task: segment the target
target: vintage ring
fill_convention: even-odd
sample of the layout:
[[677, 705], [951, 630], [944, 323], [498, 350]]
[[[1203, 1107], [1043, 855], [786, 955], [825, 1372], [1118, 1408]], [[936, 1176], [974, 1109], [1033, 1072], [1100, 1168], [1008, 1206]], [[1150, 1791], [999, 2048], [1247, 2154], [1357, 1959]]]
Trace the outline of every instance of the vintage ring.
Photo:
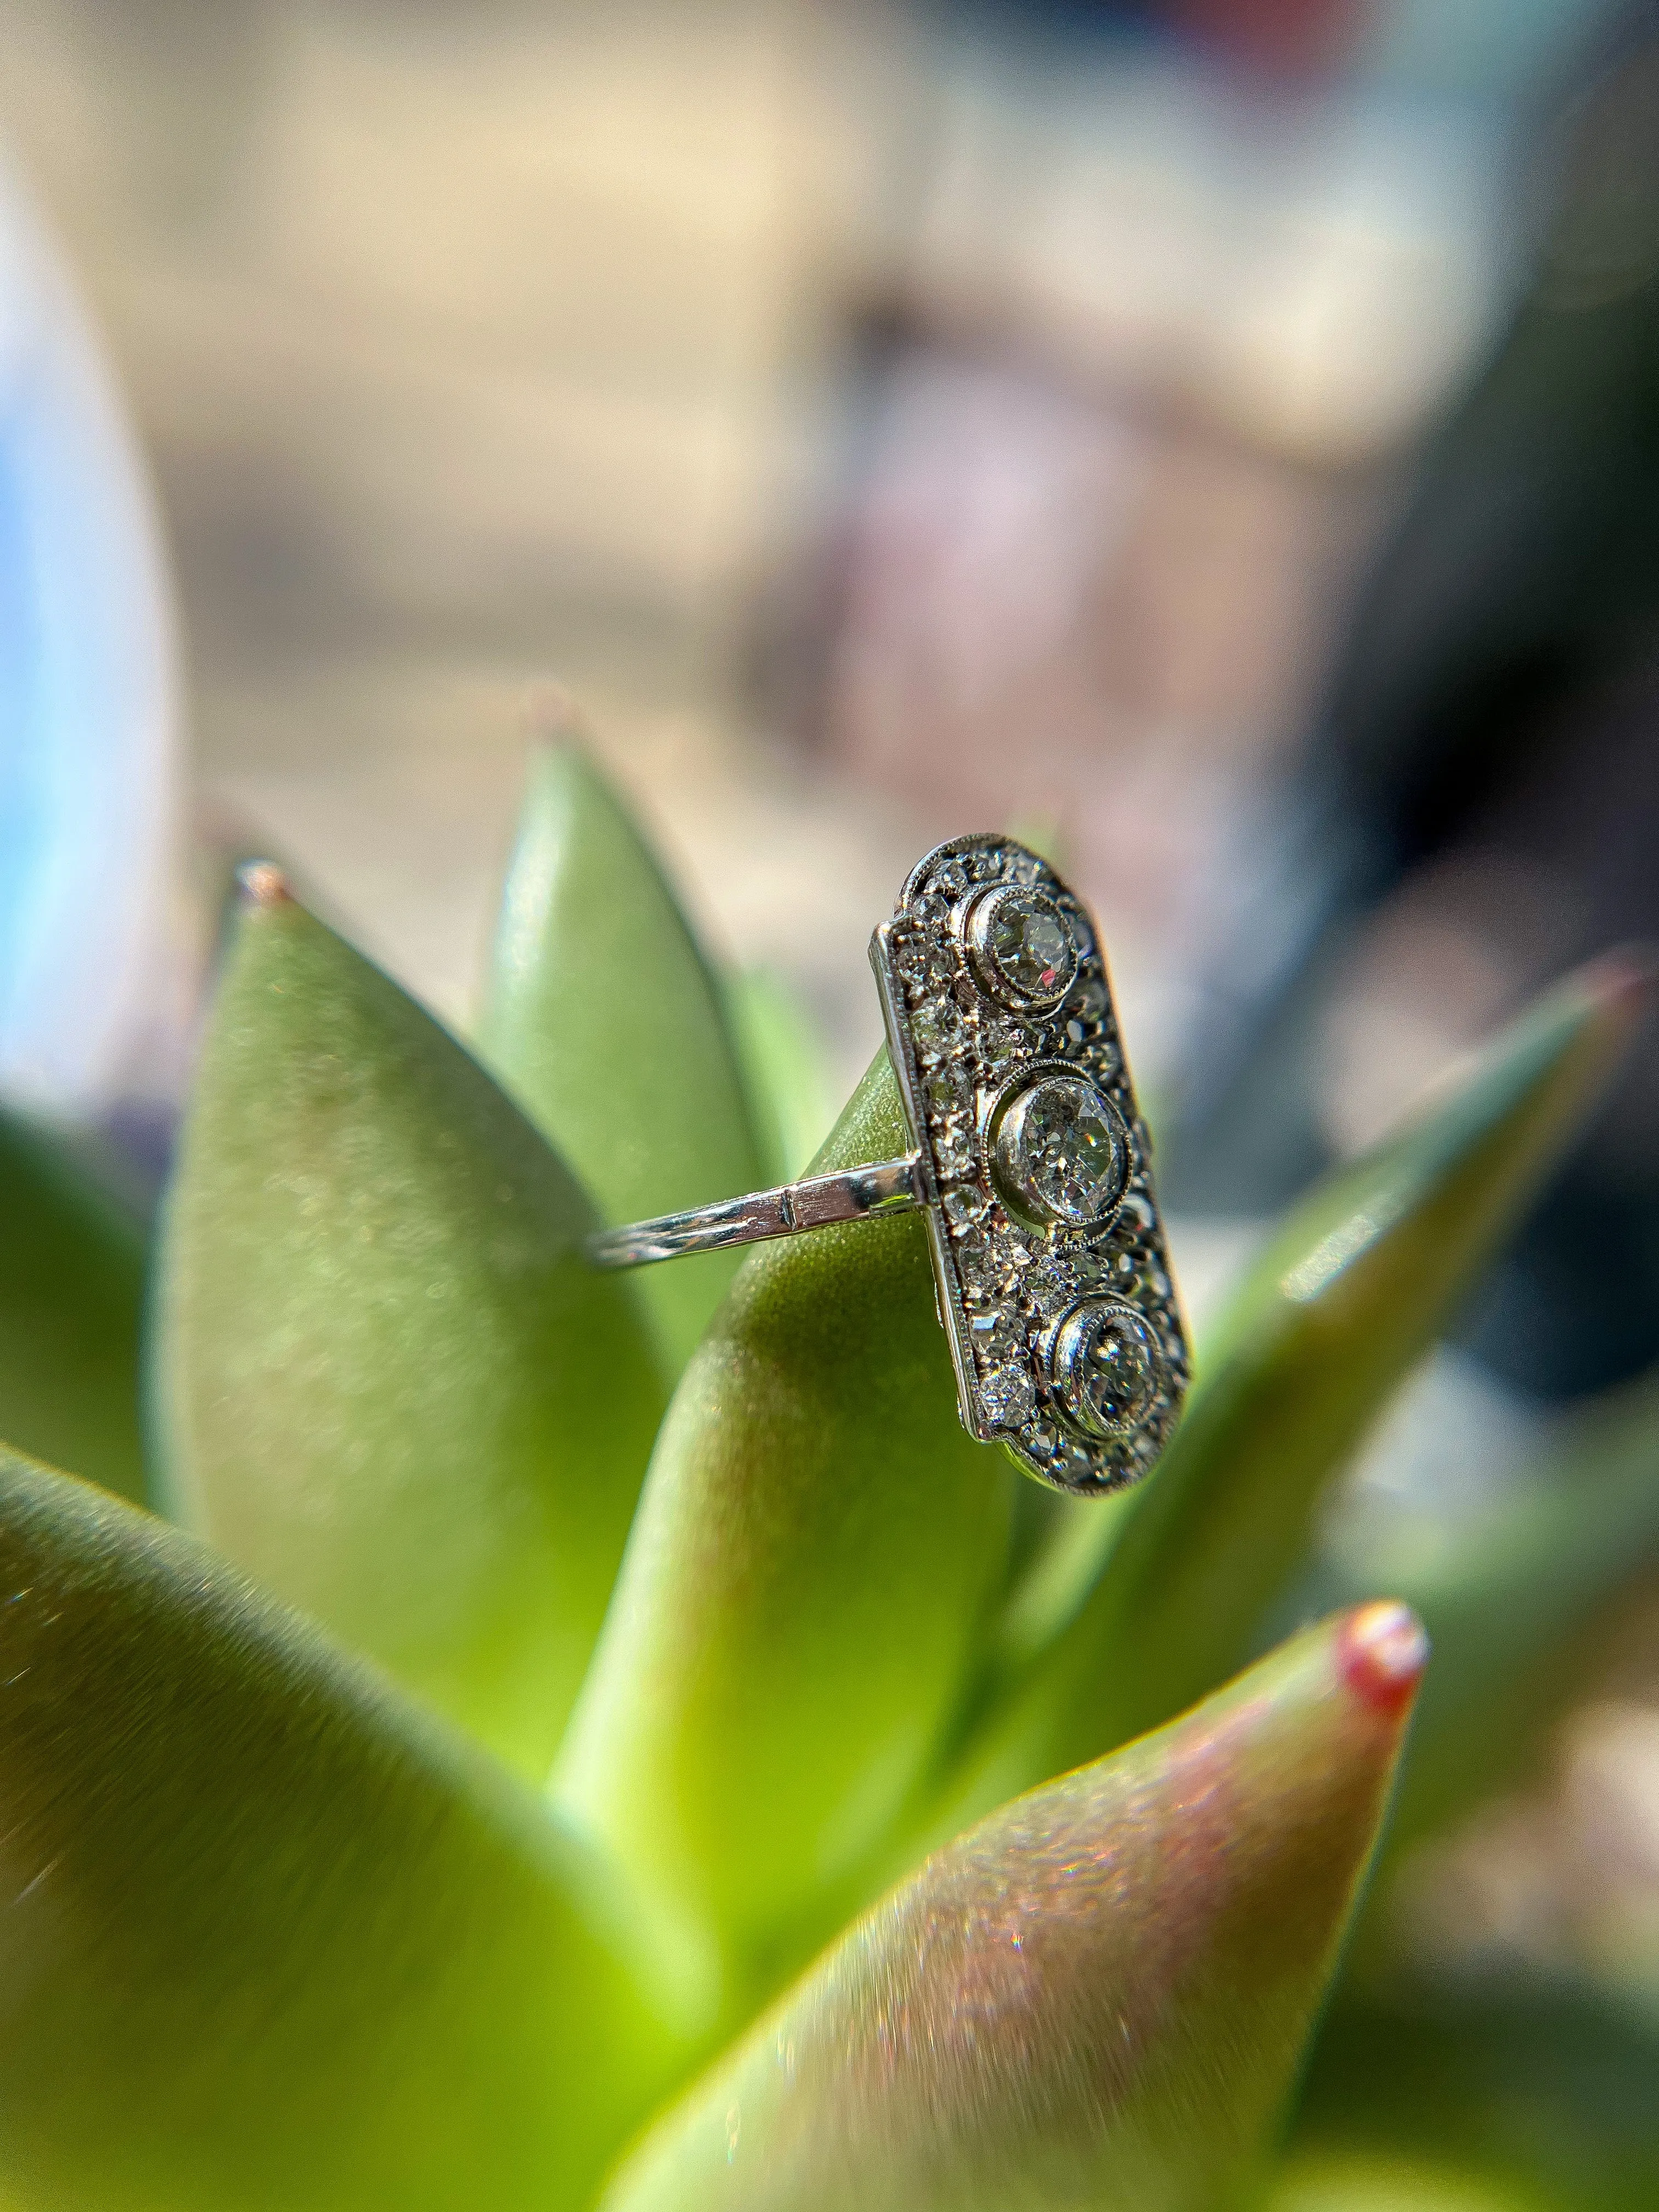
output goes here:
[[900, 1159], [847, 1170], [592, 1236], [586, 1250], [596, 1265], [621, 1268], [912, 1209], [926, 1212], [941, 1320], [950, 1341], [963, 1424], [977, 1438], [1004, 1443], [1037, 1478], [1072, 1494], [1098, 1495], [1139, 1478], [1153, 1466], [1176, 1423], [1188, 1375], [1188, 1352], [1150, 1173], [1150, 1139], [1137, 1110], [1098, 939], [1087, 910], [1043, 860], [1010, 838], [983, 835], [950, 840], [919, 862], [871, 943], [888, 1045], [915, 1150]]

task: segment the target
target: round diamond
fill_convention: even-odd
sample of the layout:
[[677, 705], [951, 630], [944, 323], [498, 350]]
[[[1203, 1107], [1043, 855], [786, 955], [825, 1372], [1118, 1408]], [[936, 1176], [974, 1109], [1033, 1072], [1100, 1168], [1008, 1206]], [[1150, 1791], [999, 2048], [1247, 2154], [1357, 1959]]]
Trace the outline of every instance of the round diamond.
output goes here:
[[1075, 1230], [1097, 1226], [1110, 1217], [1122, 1200], [1130, 1170], [1130, 1141], [1121, 1117], [1109, 1100], [1085, 1078], [1067, 1073], [1042, 1076], [1016, 1093], [999, 1115], [994, 1128], [991, 1152], [993, 1171], [999, 1192], [1012, 1210], [1040, 1224]]
[[1116, 1300], [1096, 1298], [1082, 1302], [1067, 1315], [1054, 1340], [1051, 1364], [1055, 1389], [1069, 1418], [1086, 1434], [1102, 1438], [1124, 1437], [1142, 1425], [1152, 1408], [1162, 1380], [1155, 1341], [1145, 1320], [1134, 1309]]
[[927, 1077], [926, 1087], [928, 1102], [938, 1114], [949, 1115], [963, 1111], [969, 1103], [968, 1085], [963, 1071], [958, 1066], [948, 1061], [933, 1068]]
[[1144, 1194], [1138, 1191], [1128, 1194], [1121, 1205], [1119, 1234], [1133, 1239], [1150, 1239], [1155, 1229], [1156, 1218], [1150, 1202]]
[[1035, 1388], [1029, 1373], [1023, 1366], [1003, 1366], [985, 1377], [981, 1385], [981, 1402], [993, 1425], [1018, 1428], [1034, 1416], [1036, 1406]]
[[1053, 1005], [1064, 995], [1076, 975], [1079, 954], [1072, 926], [1055, 900], [1038, 889], [1007, 885], [985, 892], [973, 908], [968, 927], [969, 946], [981, 981], [994, 997], [1012, 1006]]
[[952, 1121], [945, 1124], [934, 1133], [934, 1156], [939, 1174], [945, 1181], [953, 1181], [973, 1175], [976, 1165], [975, 1154], [971, 1137], [963, 1124]]
[[986, 1210], [988, 1201], [978, 1188], [971, 1183], [947, 1193], [944, 1201], [944, 1210], [953, 1228], [959, 1231], [981, 1219]]
[[963, 1030], [960, 1016], [953, 1002], [948, 999], [931, 999], [917, 1009], [912, 1018], [912, 1029], [923, 1063], [953, 1054], [962, 1048]]
[[981, 1364], [999, 1365], [1023, 1347], [1023, 1337], [1009, 1314], [1001, 1305], [970, 1310], [968, 1314], [969, 1336]]
[[952, 979], [953, 963], [947, 951], [938, 942], [920, 937], [905, 942], [896, 955], [896, 961], [911, 998], [927, 997], [938, 989], [948, 988]]

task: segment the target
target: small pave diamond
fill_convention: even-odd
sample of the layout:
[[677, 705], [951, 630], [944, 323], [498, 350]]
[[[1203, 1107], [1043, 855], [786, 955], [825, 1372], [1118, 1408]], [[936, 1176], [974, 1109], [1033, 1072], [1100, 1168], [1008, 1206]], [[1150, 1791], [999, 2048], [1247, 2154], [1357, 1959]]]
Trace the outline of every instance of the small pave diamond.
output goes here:
[[1022, 1348], [1022, 1337], [1006, 1311], [1000, 1306], [972, 1310], [968, 1316], [969, 1338], [981, 1364], [998, 1365]]
[[975, 1185], [969, 1184], [948, 1192], [943, 1202], [945, 1212], [953, 1228], [960, 1230], [980, 1220], [985, 1212], [988, 1202], [982, 1192]]
[[934, 1152], [939, 1176], [948, 1182], [964, 1178], [974, 1173], [976, 1164], [975, 1151], [972, 1138], [965, 1126], [957, 1121], [949, 1121], [940, 1126], [935, 1134]]
[[931, 999], [918, 1008], [912, 1018], [912, 1029], [921, 1056], [925, 1062], [959, 1052], [963, 1041], [963, 1023], [955, 1004], [947, 998]]
[[986, 1413], [994, 1425], [1018, 1428], [1034, 1416], [1036, 1406], [1035, 1388], [1030, 1375], [1024, 1366], [1010, 1366], [997, 1369], [983, 1379], [981, 1388]]
[[963, 1111], [969, 1103], [970, 1094], [964, 1073], [959, 1066], [947, 1062], [934, 1068], [927, 1076], [927, 1087], [928, 1101], [936, 1112], [945, 1115]]
[[992, 1139], [993, 1169], [998, 1188], [1012, 1208], [1043, 1224], [1073, 1230], [1096, 1226], [1109, 1218], [1122, 1198], [1130, 1168], [1129, 1144], [1122, 1117], [1097, 1089], [1081, 1075], [1047, 1074], [1015, 1095], [999, 1117]]

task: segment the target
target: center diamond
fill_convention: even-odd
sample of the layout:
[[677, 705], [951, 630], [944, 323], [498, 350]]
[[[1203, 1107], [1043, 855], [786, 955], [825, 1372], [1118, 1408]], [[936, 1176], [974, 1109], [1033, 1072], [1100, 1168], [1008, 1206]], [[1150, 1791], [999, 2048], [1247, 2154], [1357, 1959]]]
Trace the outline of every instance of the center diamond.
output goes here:
[[1118, 1109], [1090, 1082], [1078, 1074], [1045, 1074], [1014, 1096], [998, 1117], [994, 1128], [990, 1159], [998, 1191], [1013, 1212], [1043, 1226], [1078, 1230], [1102, 1225], [1115, 1212], [1124, 1196], [1131, 1166], [1128, 1133]]
[[994, 997], [1015, 1008], [1048, 1006], [1062, 997], [1075, 979], [1079, 962], [1077, 941], [1066, 915], [1051, 896], [1036, 889], [1004, 886], [991, 890], [974, 905], [967, 925], [967, 943], [980, 980]]

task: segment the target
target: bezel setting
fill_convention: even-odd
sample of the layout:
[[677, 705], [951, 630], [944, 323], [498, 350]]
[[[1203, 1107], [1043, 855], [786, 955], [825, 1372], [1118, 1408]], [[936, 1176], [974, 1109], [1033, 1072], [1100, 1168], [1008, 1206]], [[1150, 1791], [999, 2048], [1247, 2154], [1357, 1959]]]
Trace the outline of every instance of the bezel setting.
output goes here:
[[[963, 1425], [980, 1439], [1003, 1443], [1030, 1474], [1070, 1494], [1099, 1495], [1139, 1479], [1155, 1463], [1176, 1423], [1188, 1375], [1188, 1354], [1151, 1176], [1150, 1140], [1136, 1106], [1103, 960], [1086, 909], [1045, 860], [1010, 838], [979, 836], [954, 839], [927, 855], [908, 877], [892, 920], [878, 927], [871, 947], [893, 1065], [928, 1194], [927, 1220]], [[1017, 1102], [1051, 1078], [1086, 1084], [1121, 1133], [1121, 1173], [1113, 1172], [1111, 1202], [1085, 1221], [1044, 1220], [999, 1164], [996, 1141]], [[1073, 957], [1053, 963], [1054, 988], [1021, 992], [988, 951], [991, 922], [1017, 892], [1054, 907]], [[1081, 1388], [1079, 1362], [1109, 1322], [1145, 1352], [1149, 1373], [1127, 1420], [1105, 1424]]]

